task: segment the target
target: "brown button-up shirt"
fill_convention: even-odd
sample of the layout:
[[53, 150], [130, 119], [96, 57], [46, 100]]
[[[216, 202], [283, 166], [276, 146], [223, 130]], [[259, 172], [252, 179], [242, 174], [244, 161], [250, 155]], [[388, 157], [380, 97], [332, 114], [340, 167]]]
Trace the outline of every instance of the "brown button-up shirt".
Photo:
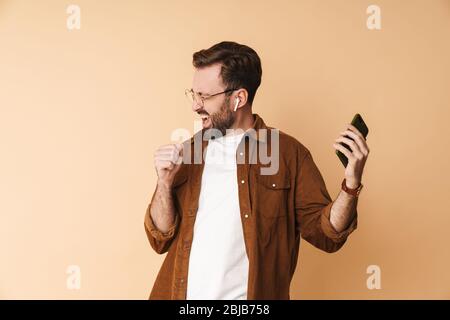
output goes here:
[[[298, 141], [287, 134], [266, 125], [261, 117], [254, 113], [253, 130], [249, 130], [241, 141], [236, 152], [238, 192], [245, 246], [249, 262], [249, 269], [247, 289], [247, 299], [290, 299], [290, 283], [297, 265], [300, 240], [302, 238], [323, 251], [334, 252], [341, 248], [349, 235], [357, 226], [357, 211], [346, 230], [338, 233], [330, 223], [330, 212], [333, 203], [326, 188], [323, 178], [314, 162], [310, 151]], [[183, 142], [183, 162], [174, 179], [173, 189], [174, 203], [176, 210], [175, 223], [168, 232], [163, 233], [156, 228], [149, 213], [155, 192], [147, 209], [144, 222], [146, 234], [153, 249], [160, 254], [167, 253], [148, 299], [186, 299], [189, 259], [195, 221], [198, 207], [204, 161], [203, 155], [209, 140], [203, 128], [190, 139]], [[278, 170], [273, 174], [264, 174], [262, 170], [272, 165], [258, 155], [258, 149], [267, 150], [266, 155], [278, 155]], [[278, 154], [273, 148], [278, 140]], [[201, 149], [193, 146], [200, 140]]]

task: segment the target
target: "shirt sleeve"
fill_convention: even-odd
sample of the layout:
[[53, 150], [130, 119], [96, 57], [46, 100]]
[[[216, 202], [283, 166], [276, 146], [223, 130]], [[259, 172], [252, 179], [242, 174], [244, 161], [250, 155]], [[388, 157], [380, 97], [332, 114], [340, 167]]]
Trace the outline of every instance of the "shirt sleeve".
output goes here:
[[333, 203], [328, 192], [323, 178], [312, 157], [311, 153], [305, 148], [306, 152], [298, 164], [296, 180], [295, 202], [296, 218], [296, 228], [302, 238], [321, 250], [329, 253], [338, 251], [345, 243], [349, 234], [353, 232], [357, 226], [357, 209], [352, 213], [353, 218], [346, 229], [340, 232], [336, 231], [330, 221], [331, 208]]
[[175, 218], [174, 223], [167, 232], [163, 232], [158, 229], [155, 225], [151, 217], [150, 210], [152, 204], [154, 200], [156, 192], [156, 187], [154, 192], [150, 203], [147, 208], [145, 215], [144, 224], [147, 237], [152, 247], [158, 254], [162, 254], [167, 252], [176, 234], [176, 231], [180, 222], [180, 220], [178, 212], [175, 212]]

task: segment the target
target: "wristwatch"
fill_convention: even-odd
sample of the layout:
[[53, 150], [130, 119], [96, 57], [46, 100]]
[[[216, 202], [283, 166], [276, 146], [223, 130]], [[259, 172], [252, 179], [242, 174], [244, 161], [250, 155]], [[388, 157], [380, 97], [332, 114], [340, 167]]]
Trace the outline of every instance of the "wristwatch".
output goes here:
[[344, 180], [342, 182], [342, 190], [349, 194], [353, 196], [358, 197], [358, 196], [360, 192], [363, 187], [363, 186], [360, 182], [360, 184], [357, 188], [353, 189], [347, 187], [346, 183], [346, 179], [344, 177]]

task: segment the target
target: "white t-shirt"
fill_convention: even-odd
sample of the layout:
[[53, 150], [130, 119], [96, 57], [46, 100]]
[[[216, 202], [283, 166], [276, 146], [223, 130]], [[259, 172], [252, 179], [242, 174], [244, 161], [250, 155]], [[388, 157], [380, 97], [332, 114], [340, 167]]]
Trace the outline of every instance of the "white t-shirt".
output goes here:
[[226, 299], [234, 300], [247, 298], [248, 272], [249, 264], [245, 246], [238, 195], [238, 189], [236, 159], [236, 151], [244, 133], [236, 135], [229, 134], [209, 141], [206, 153], [204, 170], [202, 176], [199, 204], [195, 222], [189, 262], [187, 288], [187, 300], [200, 299], [213, 300]]

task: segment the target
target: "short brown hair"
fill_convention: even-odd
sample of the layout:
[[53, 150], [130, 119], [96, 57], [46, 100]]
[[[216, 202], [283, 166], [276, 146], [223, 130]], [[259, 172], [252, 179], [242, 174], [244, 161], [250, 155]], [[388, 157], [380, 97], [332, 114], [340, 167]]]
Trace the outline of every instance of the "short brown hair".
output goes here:
[[256, 52], [251, 48], [245, 45], [239, 44], [235, 42], [224, 41], [214, 45], [208, 49], [201, 50], [193, 54], [193, 64], [195, 68], [199, 68], [209, 66], [216, 63], [220, 63], [222, 65], [220, 74], [224, 83], [228, 87], [225, 89], [244, 88], [248, 91], [248, 101], [250, 105], [252, 104], [257, 90], [261, 82], [262, 71], [260, 58]]

